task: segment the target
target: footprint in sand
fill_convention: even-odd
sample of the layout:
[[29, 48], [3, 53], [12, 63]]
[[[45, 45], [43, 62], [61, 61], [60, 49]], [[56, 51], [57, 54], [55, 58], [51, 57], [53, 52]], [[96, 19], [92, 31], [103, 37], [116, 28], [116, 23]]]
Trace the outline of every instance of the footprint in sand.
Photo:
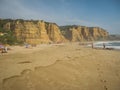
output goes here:
[[104, 88], [105, 90], [109, 90], [108, 89], [105, 85]]
[[120, 78], [120, 77], [117, 71], [116, 73], [115, 73], [118, 78], [119, 80]]
[[22, 64], [29, 63], [33, 63], [29, 61], [24, 61], [22, 62], [18, 62], [18, 64]]
[[96, 64], [98, 65], [97, 71], [98, 71], [99, 78], [100, 76], [100, 81], [104, 86], [103, 85], [104, 89], [104, 90], [108, 90], [108, 87], [106, 85], [107, 81], [102, 79], [102, 76], [103, 72], [100, 68], [100, 64]]
[[97, 68], [98, 71], [101, 69]]
[[67, 58], [71, 59], [70, 58], [72, 57], [67, 56]]
[[108, 81], [104, 80], [101, 79], [100, 81], [103, 83], [106, 83]]

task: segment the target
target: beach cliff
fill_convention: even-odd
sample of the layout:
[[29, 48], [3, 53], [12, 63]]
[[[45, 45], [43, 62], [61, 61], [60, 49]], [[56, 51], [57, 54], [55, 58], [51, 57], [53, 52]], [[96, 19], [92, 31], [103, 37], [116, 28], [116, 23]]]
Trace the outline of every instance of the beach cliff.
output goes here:
[[98, 40], [102, 40], [106, 39], [107, 35], [108, 37], [108, 32], [105, 30], [99, 27], [93, 27], [79, 26], [75, 25], [69, 26], [58, 26], [56, 23], [46, 22], [42, 20], [26, 20], [18, 19], [14, 20], [8, 19], [1, 19], [0, 22], [0, 27], [4, 29], [5, 30], [9, 30], [14, 33], [14, 34], [18, 41], [19, 40], [30, 44], [34, 44], [49, 43], [57, 43], [70, 41], [74, 42], [79, 41], [89, 41]]
[[91, 27], [81, 26], [74, 25], [70, 26], [62, 26], [60, 27], [64, 36], [69, 40], [74, 42], [79, 41], [89, 41], [100, 40], [104, 40], [108, 37], [109, 33], [105, 30], [99, 27]]

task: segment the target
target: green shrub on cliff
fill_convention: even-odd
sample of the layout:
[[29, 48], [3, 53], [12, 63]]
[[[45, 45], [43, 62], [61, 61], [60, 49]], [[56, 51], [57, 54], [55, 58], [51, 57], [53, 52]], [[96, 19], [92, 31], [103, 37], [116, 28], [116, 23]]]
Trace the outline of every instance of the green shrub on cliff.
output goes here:
[[13, 32], [10, 30], [6, 30], [0, 27], [0, 33], [2, 33], [0, 36], [0, 43], [5, 44], [13, 45], [17, 43], [23, 43], [19, 41], [18, 41], [15, 36]]

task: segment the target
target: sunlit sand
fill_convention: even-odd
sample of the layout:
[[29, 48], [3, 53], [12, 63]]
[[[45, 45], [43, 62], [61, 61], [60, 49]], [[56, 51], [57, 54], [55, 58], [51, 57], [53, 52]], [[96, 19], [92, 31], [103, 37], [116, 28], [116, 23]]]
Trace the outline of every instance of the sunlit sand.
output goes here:
[[120, 90], [120, 51], [112, 50], [94, 49], [79, 45], [78, 43], [67, 43], [65, 44], [57, 44], [43, 45], [39, 45], [36, 47], [30, 48], [26, 48], [23, 46], [12, 46], [8, 53], [1, 56], [0, 57], [0, 90]]

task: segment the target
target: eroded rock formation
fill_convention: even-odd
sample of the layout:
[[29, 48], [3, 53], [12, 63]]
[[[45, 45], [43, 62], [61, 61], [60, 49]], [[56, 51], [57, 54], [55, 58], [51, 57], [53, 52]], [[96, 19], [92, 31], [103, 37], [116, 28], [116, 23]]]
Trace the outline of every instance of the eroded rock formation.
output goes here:
[[44, 20], [40, 21], [29, 21], [21, 20], [23, 21], [19, 20], [14, 20], [16, 21], [8, 22], [5, 24], [3, 26], [4, 29], [11, 30], [13, 31], [17, 39], [23, 41], [27, 43], [34, 44], [46, 43], [50, 43], [54, 42], [54, 43], [67, 41], [61, 33], [59, 27], [54, 23], [50, 23], [42, 21]]
[[49, 35], [50, 40], [52, 40], [54, 42], [63, 42], [67, 41], [64, 37], [60, 31], [59, 27], [55, 24], [51, 23], [48, 23], [46, 26], [48, 37]]
[[108, 37], [108, 32], [101, 28], [97, 27], [93, 27], [79, 26], [74, 25], [72, 26], [62, 26], [60, 27], [62, 31], [61, 31], [65, 37], [69, 40], [74, 42], [77, 41], [89, 41], [98, 40], [102, 40], [106, 39], [107, 35]]
[[33, 20], [22, 20], [20, 19], [16, 20], [12, 20], [6, 19], [8, 20], [0, 20], [0, 27], [1, 27], [6, 30], [11, 30], [13, 32], [17, 39], [18, 40], [31, 44], [49, 43], [51, 43], [70, 41], [76, 42], [77, 41], [86, 41], [97, 40], [104, 39], [108, 36], [108, 32], [107, 32], [103, 29], [98, 27], [94, 27], [78, 26], [75, 25], [71, 26], [60, 26], [60, 27], [56, 24], [55, 23], [45, 22], [42, 20], [41, 21], [35, 20], [37, 21]]

